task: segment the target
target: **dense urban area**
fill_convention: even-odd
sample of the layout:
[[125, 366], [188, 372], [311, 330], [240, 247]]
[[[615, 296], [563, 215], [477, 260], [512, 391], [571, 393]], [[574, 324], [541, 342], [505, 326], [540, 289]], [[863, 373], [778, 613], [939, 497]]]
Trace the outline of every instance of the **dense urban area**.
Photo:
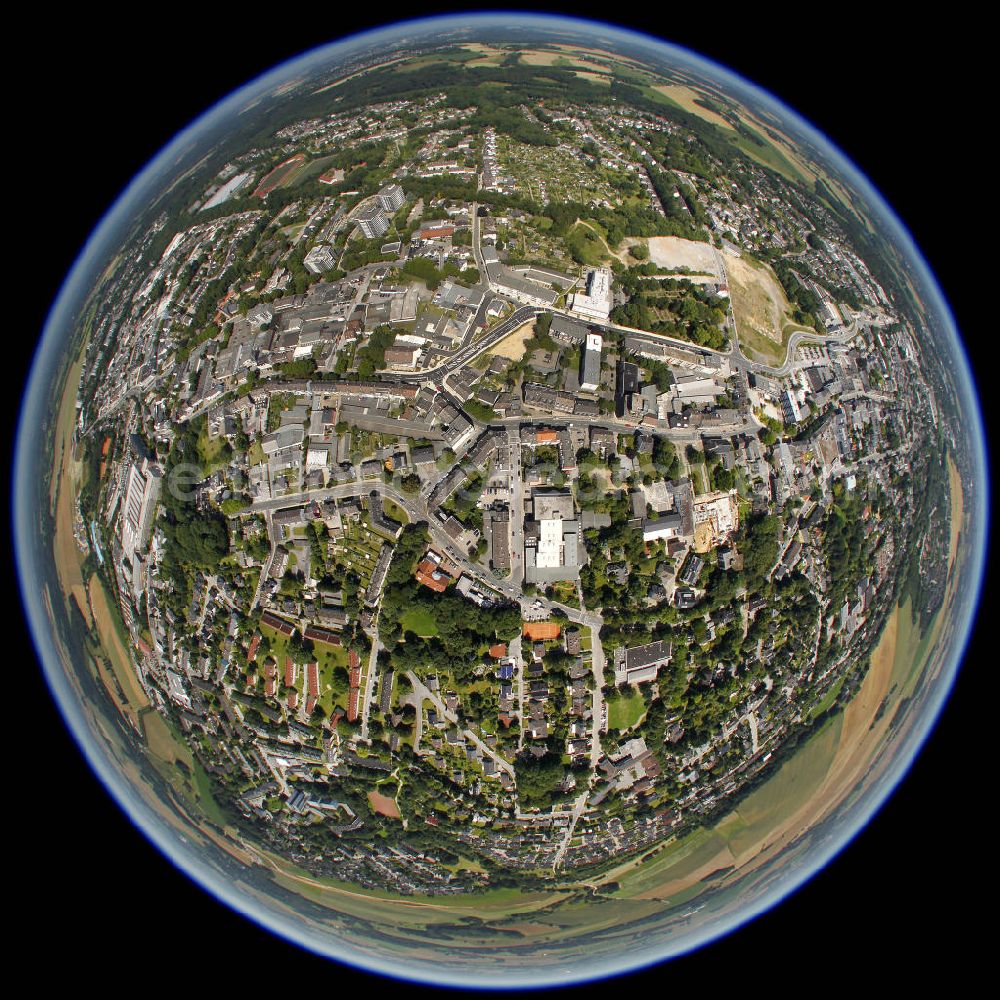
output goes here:
[[391, 66], [362, 66], [320, 95], [327, 107], [226, 160], [137, 236], [92, 305], [79, 383], [76, 432], [85, 470], [76, 510], [76, 542], [121, 619], [119, 633], [144, 696], [189, 751], [218, 818], [313, 873], [402, 893], [452, 893], [598, 870], [710, 819], [749, 791], [858, 688], [888, 612], [905, 591], [926, 618], [943, 599], [948, 543], [947, 443], [912, 321], [858, 242], [865, 225], [820, 176], [809, 183], [777, 143], [726, 106], [590, 50], [465, 45], [403, 55]]

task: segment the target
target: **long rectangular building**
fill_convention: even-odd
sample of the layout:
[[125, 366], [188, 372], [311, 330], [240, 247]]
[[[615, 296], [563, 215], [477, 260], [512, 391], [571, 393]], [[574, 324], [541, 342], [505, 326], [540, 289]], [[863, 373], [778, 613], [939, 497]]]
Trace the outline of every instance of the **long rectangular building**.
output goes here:
[[392, 557], [394, 549], [390, 545], [383, 543], [380, 549], [378, 557], [365, 593], [365, 604], [371, 608], [377, 603]]
[[159, 467], [145, 459], [140, 462], [132, 462], [129, 467], [122, 509], [121, 536], [122, 551], [127, 560], [131, 563], [136, 552], [144, 549], [150, 534], [152, 521], [159, 495], [162, 477]]
[[600, 385], [601, 377], [601, 360], [603, 344], [603, 339], [600, 334], [588, 333], [581, 359], [580, 380], [580, 390], [584, 392], [596, 392]]

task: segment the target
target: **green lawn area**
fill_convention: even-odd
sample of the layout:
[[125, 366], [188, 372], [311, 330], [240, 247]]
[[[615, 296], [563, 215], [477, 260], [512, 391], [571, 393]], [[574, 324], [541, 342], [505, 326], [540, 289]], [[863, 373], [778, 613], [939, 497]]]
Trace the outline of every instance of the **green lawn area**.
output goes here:
[[608, 725], [609, 729], [625, 730], [636, 724], [645, 712], [645, 703], [641, 694], [633, 689], [625, 693], [617, 693], [608, 699]]
[[[347, 650], [340, 646], [335, 646], [320, 642], [315, 642], [313, 656], [318, 665], [320, 677], [320, 696], [318, 701], [328, 716], [332, 711], [333, 707], [338, 704], [346, 710], [347, 704], [347, 690], [341, 691], [334, 690], [332, 683], [332, 671], [335, 666], [347, 666]], [[285, 696], [283, 680], [288, 641], [284, 635], [263, 624], [259, 626], [261, 633], [269, 639], [271, 645], [270, 654], [277, 662], [279, 679], [278, 698], [283, 701]], [[306, 689], [304, 666], [299, 666], [296, 687], [304, 698]], [[263, 661], [258, 654], [258, 663]]]
[[410, 609], [401, 617], [400, 622], [404, 631], [411, 631], [422, 637], [436, 636], [438, 631], [435, 619], [430, 613], [423, 609]]
[[704, 464], [696, 463], [691, 463], [689, 467], [691, 472], [694, 487], [696, 494], [703, 494], [709, 492], [707, 471]]
[[558, 581], [552, 585], [556, 601], [572, 606], [578, 604], [578, 596], [575, 582], [571, 581]]
[[[270, 641], [270, 654], [275, 660], [279, 666], [279, 669], [283, 671], [284, 667], [284, 659], [287, 654], [287, 646], [288, 640], [283, 634], [262, 623], [259, 626], [259, 631]], [[258, 653], [258, 663], [262, 663], [263, 659]]]
[[409, 522], [408, 516], [404, 510], [392, 500], [388, 498], [383, 498], [383, 512], [390, 518], [404, 525]]
[[[335, 687], [333, 683], [332, 672], [334, 666], [347, 667], [347, 651], [342, 647], [316, 642], [314, 646], [314, 654], [320, 674], [320, 695], [318, 702], [328, 717], [336, 705], [347, 711], [348, 693], [346, 688]], [[301, 684], [303, 692], [305, 688], [304, 680]]]
[[213, 440], [209, 440], [207, 428], [203, 428], [198, 436], [197, 443], [198, 452], [203, 464], [213, 471], [217, 468], [227, 464], [231, 455], [231, 448], [226, 438], [220, 435]]

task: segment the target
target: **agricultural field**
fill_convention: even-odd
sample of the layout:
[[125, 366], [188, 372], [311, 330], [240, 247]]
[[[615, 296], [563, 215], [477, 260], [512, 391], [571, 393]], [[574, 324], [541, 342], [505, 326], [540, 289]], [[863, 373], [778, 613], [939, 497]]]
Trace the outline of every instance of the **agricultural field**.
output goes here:
[[776, 826], [794, 813], [816, 794], [833, 763], [839, 745], [843, 720], [842, 714], [838, 714], [824, 724], [820, 730], [809, 739], [791, 759], [782, 764], [773, 777], [748, 795], [735, 812], [736, 819], [731, 826], [719, 827], [725, 830], [733, 853], [738, 855], [760, 841]]
[[704, 95], [691, 87], [680, 84], [657, 84], [652, 87], [654, 92], [687, 111], [727, 130], [734, 131], [732, 124], [716, 111], [703, 106], [697, 101], [705, 101]]
[[82, 470], [82, 463], [75, 461], [73, 439], [76, 413], [75, 406], [76, 390], [83, 362], [78, 359], [71, 368], [66, 383], [67, 387], [60, 402], [53, 461], [56, 470], [51, 479], [49, 502], [55, 525], [54, 551], [57, 570], [64, 593], [72, 596], [89, 626], [92, 621], [87, 593], [80, 566], [81, 556], [73, 534], [74, 500]]
[[138, 730], [140, 715], [150, 707], [150, 702], [139, 681], [128, 650], [128, 644], [118, 614], [98, 576], [93, 574], [88, 585], [89, 604], [97, 630], [102, 648], [106, 653], [115, 677], [128, 704], [128, 713]]

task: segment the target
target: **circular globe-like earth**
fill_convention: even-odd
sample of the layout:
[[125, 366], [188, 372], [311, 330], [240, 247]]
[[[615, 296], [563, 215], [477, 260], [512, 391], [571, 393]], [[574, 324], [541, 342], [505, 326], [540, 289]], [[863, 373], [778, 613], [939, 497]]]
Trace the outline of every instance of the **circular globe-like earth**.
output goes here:
[[416, 21], [349, 38], [282, 65], [219, 104], [179, 136], [139, 175], [97, 228], [52, 308], [23, 401], [14, 480], [16, 548], [24, 601], [47, 681], [79, 745], [109, 791], [157, 847], [212, 894], [282, 937], [364, 969], [432, 983], [492, 988], [566, 983], [615, 974], [680, 954], [745, 924], [817, 872], [862, 828], [906, 772], [947, 697], [968, 638], [983, 570], [988, 504], [985, 447], [977, 396], [951, 314], [915, 245], [870, 184], [825, 138], [768, 94], [697, 55], [642, 35], [568, 18], [482, 15]]

